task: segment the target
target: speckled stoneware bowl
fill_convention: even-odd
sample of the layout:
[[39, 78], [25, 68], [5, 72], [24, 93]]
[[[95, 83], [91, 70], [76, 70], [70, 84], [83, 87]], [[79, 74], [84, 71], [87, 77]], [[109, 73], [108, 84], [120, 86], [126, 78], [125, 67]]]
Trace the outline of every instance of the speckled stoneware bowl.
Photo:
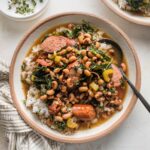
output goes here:
[[102, 0], [105, 5], [109, 8], [115, 13], [121, 17], [131, 22], [142, 25], [149, 26], [150, 26], [150, 17], [148, 17], [142, 16], [137, 14], [137, 15], [131, 12], [123, 10], [120, 8], [119, 7], [113, 0]]
[[25, 57], [26, 53], [33, 43], [42, 33], [48, 29], [62, 24], [69, 23], [80, 23], [84, 20], [88, 21], [98, 27], [102, 29], [110, 35], [111, 35], [114, 40], [122, 47], [124, 54], [127, 59], [128, 66], [129, 72], [129, 79], [133, 82], [137, 89], [140, 89], [141, 79], [140, 66], [137, 55], [131, 43], [126, 34], [115, 25], [108, 21], [90, 14], [76, 13], [72, 13], [62, 14], [55, 16], [50, 17], [39, 23], [30, 30], [23, 38], [18, 45], [12, 59], [10, 69], [10, 86], [12, 98], [15, 105], [19, 113], [26, 123], [36, 131], [45, 136], [54, 140], [63, 142], [72, 143], [81, 143], [90, 141], [95, 140], [104, 136], [111, 132], [119, 126], [127, 117], [130, 113], [134, 106], [136, 102], [136, 97], [130, 88], [128, 88], [127, 92], [123, 106], [123, 110], [117, 113], [105, 123], [97, 127], [86, 130], [79, 131], [71, 135], [64, 135], [60, 133], [49, 128], [38, 120], [36, 116], [31, 113], [25, 106], [22, 101], [25, 97], [22, 89], [21, 78], [20, 79], [22, 61]]

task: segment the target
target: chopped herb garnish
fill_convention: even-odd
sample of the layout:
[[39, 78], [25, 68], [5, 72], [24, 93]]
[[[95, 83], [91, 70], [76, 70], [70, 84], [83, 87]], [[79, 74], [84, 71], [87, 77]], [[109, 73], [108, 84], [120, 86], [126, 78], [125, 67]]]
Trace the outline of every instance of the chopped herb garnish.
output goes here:
[[94, 32], [95, 29], [88, 23], [90, 22], [83, 21], [83, 23], [81, 24], [79, 24], [75, 26], [74, 27], [72, 31], [72, 35], [74, 38], [79, 36], [80, 32], [90, 33]]
[[55, 123], [54, 123], [57, 128], [62, 131], [66, 129], [67, 125], [65, 121], [61, 122], [56, 121]]
[[115, 88], [111, 88], [108, 90], [112, 93], [115, 93], [116, 89]]
[[42, 87], [46, 89], [50, 89], [51, 88], [52, 80], [50, 74], [46, 72], [47, 67], [39, 66], [36, 68], [35, 69], [32, 74], [31, 79], [32, 81], [38, 89], [41, 89]]
[[[10, 0], [8, 2], [8, 9], [10, 9], [14, 8], [16, 13], [23, 15], [30, 13], [33, 13], [35, 8], [37, 4], [37, 0]], [[38, 0], [41, 4], [43, 1], [44, 0], [42, 0]]]
[[102, 60], [105, 61], [111, 61], [111, 58], [107, 55], [101, 50], [97, 49], [96, 48], [92, 46], [91, 48], [90, 46], [90, 51], [94, 54], [96, 55], [99, 54], [102, 56]]
[[71, 30], [67, 29], [62, 31], [59, 33], [59, 34], [66, 37], [71, 38], [73, 38], [73, 34]]

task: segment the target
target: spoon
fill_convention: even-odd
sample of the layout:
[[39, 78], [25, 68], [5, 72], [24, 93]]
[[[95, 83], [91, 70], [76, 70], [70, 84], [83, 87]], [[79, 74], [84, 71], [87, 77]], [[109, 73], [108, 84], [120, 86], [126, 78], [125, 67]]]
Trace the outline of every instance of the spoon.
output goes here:
[[117, 59], [118, 59], [119, 68], [120, 72], [121, 73], [123, 78], [128, 84], [131, 88], [135, 94], [140, 100], [145, 107], [148, 111], [150, 114], [150, 105], [142, 95], [136, 88], [133, 84], [127, 77], [120, 66], [121, 63], [123, 58], [123, 53], [121, 47], [115, 42], [109, 39], [103, 39], [99, 40], [100, 43], [104, 43], [112, 45], [115, 50], [116, 50], [119, 55]]

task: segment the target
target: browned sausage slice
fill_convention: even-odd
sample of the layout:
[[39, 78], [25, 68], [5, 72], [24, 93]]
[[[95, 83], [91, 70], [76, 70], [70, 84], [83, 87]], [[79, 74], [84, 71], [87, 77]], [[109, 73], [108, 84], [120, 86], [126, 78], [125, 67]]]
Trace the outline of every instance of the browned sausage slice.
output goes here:
[[112, 68], [114, 72], [112, 78], [113, 83], [114, 81], [114, 85], [115, 87], [119, 87], [121, 84], [120, 79], [121, 81], [122, 76], [119, 70], [116, 65], [113, 65], [112, 63]]
[[78, 119], [83, 120], [89, 120], [89, 121], [95, 118], [96, 114], [96, 113], [93, 106], [88, 104], [75, 104], [72, 109], [73, 115], [77, 117]]
[[45, 67], [50, 66], [48, 62], [47, 62], [43, 59], [37, 59], [36, 62], [43, 66], [47, 66]]
[[53, 52], [59, 50], [64, 47], [67, 46], [71, 46], [75, 45], [75, 41], [65, 37], [61, 36], [51, 36], [47, 38], [46, 38], [41, 45], [41, 48], [46, 51], [51, 52]]

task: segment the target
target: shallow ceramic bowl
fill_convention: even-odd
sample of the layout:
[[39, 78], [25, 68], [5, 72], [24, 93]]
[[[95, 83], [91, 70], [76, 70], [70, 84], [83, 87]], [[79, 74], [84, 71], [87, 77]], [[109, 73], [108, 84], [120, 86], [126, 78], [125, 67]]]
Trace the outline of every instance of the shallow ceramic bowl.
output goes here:
[[0, 0], [0, 12], [5, 16], [13, 20], [18, 21], [25, 21], [32, 20], [38, 17], [43, 14], [46, 9], [48, 5], [49, 0], [45, 0], [41, 3], [37, 3], [36, 8], [35, 8], [33, 13], [31, 13], [24, 15], [19, 14], [15, 13], [15, 10], [11, 9], [10, 11], [8, 8], [8, 0]]
[[148, 17], [137, 15], [131, 12], [123, 10], [120, 8], [119, 7], [114, 1], [110, 0], [102, 0], [105, 5], [109, 8], [115, 13], [125, 19], [131, 22], [142, 25], [149, 26], [150, 26], [150, 17]]
[[81, 143], [91, 141], [96, 139], [102, 137], [111, 132], [119, 126], [125, 119], [129, 114], [134, 106], [136, 102], [136, 98], [130, 88], [128, 88], [127, 92], [123, 106], [123, 110], [117, 113], [105, 123], [101, 125], [94, 128], [77, 132], [71, 135], [64, 135], [60, 133], [49, 128], [38, 120], [36, 116], [31, 113], [25, 106], [22, 101], [25, 97], [22, 88], [21, 80], [20, 76], [21, 72], [21, 65], [23, 60], [29, 49], [33, 43], [42, 33], [48, 29], [62, 24], [69, 23], [80, 23], [84, 20], [88, 21], [98, 27], [102, 29], [110, 35], [111, 35], [114, 40], [122, 47], [124, 54], [127, 59], [128, 66], [129, 70], [129, 79], [133, 82], [137, 89], [141, 88], [140, 87], [140, 81], [141, 76], [140, 71], [140, 67], [137, 55], [128, 38], [119, 28], [110, 22], [98, 17], [89, 14], [77, 13], [69, 13], [65, 14], [62, 14], [55, 16], [50, 17], [43, 21], [39, 23], [27, 33], [24, 37], [20, 42], [13, 56], [10, 69], [10, 81], [11, 93], [13, 101], [19, 113], [26, 123], [30, 126], [36, 131], [45, 136], [54, 140], [63, 142], [72, 143]]

